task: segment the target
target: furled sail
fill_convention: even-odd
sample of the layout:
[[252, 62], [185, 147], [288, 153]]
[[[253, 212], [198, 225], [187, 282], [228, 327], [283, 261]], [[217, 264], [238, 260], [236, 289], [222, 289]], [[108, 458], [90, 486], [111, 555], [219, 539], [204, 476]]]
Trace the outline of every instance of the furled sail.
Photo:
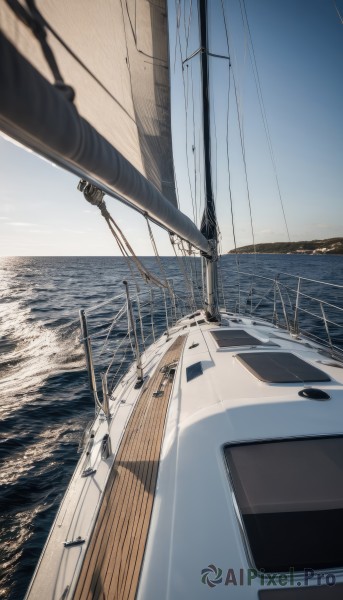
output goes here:
[[2, 0], [0, 7], [1, 43], [0, 64], [0, 128], [6, 133], [37, 152], [98, 185], [106, 192], [123, 197], [166, 227], [206, 252], [208, 243], [189, 219], [177, 210], [171, 142], [169, 70], [166, 0], [99, 0], [95, 2], [88, 0]]

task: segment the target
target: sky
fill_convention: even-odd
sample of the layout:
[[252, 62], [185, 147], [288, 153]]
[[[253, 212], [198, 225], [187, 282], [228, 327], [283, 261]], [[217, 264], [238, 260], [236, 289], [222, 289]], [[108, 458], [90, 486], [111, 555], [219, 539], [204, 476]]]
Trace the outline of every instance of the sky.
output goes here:
[[[245, 0], [247, 14], [281, 195], [291, 240], [320, 239], [343, 235], [343, 196], [342, 192], [343, 148], [342, 98], [343, 94], [343, 0], [249, 0]], [[238, 246], [262, 242], [286, 241], [288, 237], [264, 128], [249, 54], [252, 50], [247, 29], [243, 24], [240, 0], [224, 0], [229, 37], [231, 68], [230, 106], [228, 146], [229, 150], [230, 182], [228, 178], [226, 138], [229, 73], [228, 59], [211, 58], [212, 153], [214, 186], [223, 253], [234, 247], [230, 205], [229, 182], [231, 186], [235, 233]], [[0, 137], [0, 256], [77, 255], [119, 255], [118, 250], [106, 224], [96, 208], [88, 205], [76, 187], [79, 179], [5, 139]], [[202, 149], [198, 123], [201, 105], [198, 86], [199, 58], [194, 58], [182, 80], [181, 71], [172, 68], [173, 142], [180, 206], [185, 213], [192, 216], [191, 193], [199, 192], [202, 180], [199, 171]], [[139, 255], [152, 255], [144, 217], [108, 197], [108, 208]], [[222, 0], [211, 0], [209, 22], [212, 53], [227, 55]], [[160, 254], [172, 254], [166, 231], [153, 227]], [[187, 51], [185, 45], [185, 33], [181, 25], [180, 36], [183, 58], [198, 47], [192, 23]], [[180, 55], [173, 22], [173, 1], [170, 8], [172, 31], [170, 44], [172, 57]], [[247, 191], [241, 141], [242, 136], [244, 141], [245, 160], [249, 186]], [[184, 117], [184, 93], [189, 99], [188, 122]], [[189, 152], [188, 173], [186, 151], [195, 139], [196, 154]], [[193, 131], [193, 113], [197, 125]], [[200, 197], [198, 216], [203, 202]]]

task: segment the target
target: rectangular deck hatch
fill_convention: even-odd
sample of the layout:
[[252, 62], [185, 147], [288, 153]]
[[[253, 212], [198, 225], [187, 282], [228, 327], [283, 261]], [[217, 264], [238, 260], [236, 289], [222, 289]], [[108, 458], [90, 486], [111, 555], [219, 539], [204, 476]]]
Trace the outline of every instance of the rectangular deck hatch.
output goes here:
[[249, 352], [242, 354], [237, 354], [237, 359], [256, 377], [262, 381], [270, 383], [276, 383], [321, 382], [330, 381], [330, 377], [324, 372], [289, 352]]
[[191, 365], [186, 368], [186, 376], [187, 382], [188, 382], [194, 379], [203, 374], [202, 362], [198, 362]]
[[343, 436], [332, 436], [330, 437], [300, 438], [228, 445], [223, 449], [247, 542], [257, 569], [264, 569], [268, 572], [287, 572], [291, 570], [343, 568]]
[[217, 330], [212, 330], [211, 333], [219, 347], [235, 347], [263, 345], [265, 343], [260, 340], [254, 337], [248, 333], [244, 330], [236, 329], [221, 329]]

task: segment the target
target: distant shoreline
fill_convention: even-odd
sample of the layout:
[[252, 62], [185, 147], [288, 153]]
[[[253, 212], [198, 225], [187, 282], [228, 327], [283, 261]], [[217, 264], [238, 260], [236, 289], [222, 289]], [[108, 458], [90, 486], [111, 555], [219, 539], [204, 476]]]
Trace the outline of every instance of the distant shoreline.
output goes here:
[[235, 249], [229, 251], [228, 254], [233, 254], [237, 253], [242, 254], [273, 254], [277, 255], [281, 254], [304, 255], [343, 255], [343, 237], [338, 238], [332, 238], [321, 240], [304, 241], [294, 242], [285, 242], [265, 243], [253, 245], [245, 246]]

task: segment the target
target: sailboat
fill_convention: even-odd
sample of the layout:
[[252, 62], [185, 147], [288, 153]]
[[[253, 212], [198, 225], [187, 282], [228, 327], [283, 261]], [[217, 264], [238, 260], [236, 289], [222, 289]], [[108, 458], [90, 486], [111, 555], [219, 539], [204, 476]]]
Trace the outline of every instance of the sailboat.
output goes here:
[[[302, 290], [303, 280], [298, 278], [293, 302], [287, 303], [279, 277], [272, 280], [274, 298], [272, 320], [262, 319], [253, 311], [253, 284], [244, 308], [240, 302], [233, 312], [219, 307], [218, 232], [211, 168], [208, 29], [206, 0], [198, 0], [199, 48], [203, 118], [204, 178], [205, 205], [200, 228], [177, 207], [171, 140], [168, 32], [168, 8], [165, 0], [74, 2], [67, 3], [7, 0], [1, 4], [0, 67], [0, 131], [81, 178], [79, 188], [88, 202], [98, 206], [119, 247], [150, 288], [157, 288], [166, 311], [166, 330], [156, 338], [153, 327], [154, 304], [141, 303], [132, 285], [125, 281], [120, 298], [123, 304], [113, 322], [125, 314], [135, 360], [119, 382], [110, 390], [106, 373], [102, 377], [100, 394], [94, 368], [87, 310], [80, 310], [81, 329], [96, 417], [85, 435], [81, 457], [60, 506], [25, 598], [30, 599], [134, 599], [138, 600], [225, 597], [266, 600], [341, 599], [343, 591], [342, 513], [343, 509], [343, 389], [342, 352], [331, 338], [327, 302], [318, 302], [328, 342], [304, 335], [299, 320], [306, 294]], [[160, 276], [147, 270], [114, 220], [104, 199], [105, 193], [145, 216], [154, 245], [150, 222], [166, 229], [174, 245], [200, 252], [203, 264], [204, 304], [198, 307], [190, 290], [192, 312], [186, 311], [161, 267]], [[152, 345], [143, 348], [140, 336], [145, 306], [151, 307]]]

